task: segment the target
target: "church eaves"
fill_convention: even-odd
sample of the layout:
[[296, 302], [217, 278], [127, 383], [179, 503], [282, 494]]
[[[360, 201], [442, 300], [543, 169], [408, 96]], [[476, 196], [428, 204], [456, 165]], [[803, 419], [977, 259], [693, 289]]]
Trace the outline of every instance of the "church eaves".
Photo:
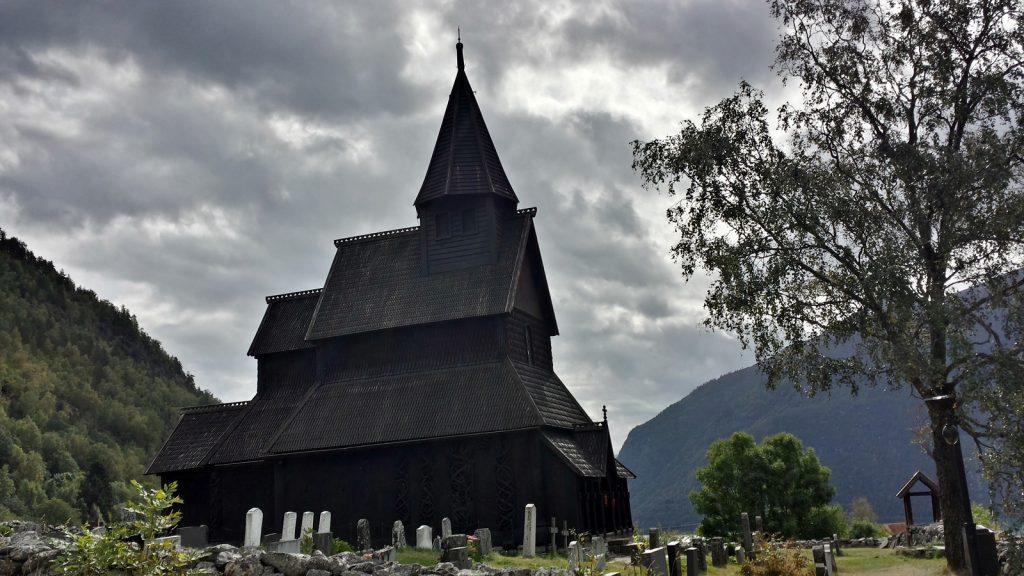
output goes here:
[[457, 45], [458, 71], [424, 181], [414, 203], [418, 207], [425, 202], [449, 196], [473, 194], [491, 194], [518, 203], [518, 199], [514, 192], [501, 164], [464, 69], [462, 50], [463, 45], [460, 41]]

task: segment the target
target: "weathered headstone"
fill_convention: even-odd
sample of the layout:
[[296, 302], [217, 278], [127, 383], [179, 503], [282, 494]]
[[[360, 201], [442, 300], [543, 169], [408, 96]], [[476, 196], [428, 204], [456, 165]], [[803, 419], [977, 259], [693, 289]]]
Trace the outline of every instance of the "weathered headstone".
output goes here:
[[440, 546], [441, 548], [441, 562], [450, 562], [460, 569], [469, 568], [471, 565], [468, 560], [468, 539], [466, 534], [455, 534], [446, 537], [442, 537]]
[[178, 534], [181, 538], [181, 546], [188, 548], [204, 548], [209, 545], [208, 538], [208, 528], [205, 524], [200, 526], [187, 526], [178, 528]]
[[292, 539], [288, 540], [279, 540], [275, 542], [269, 542], [264, 545], [268, 551], [295, 554], [300, 553], [300, 540], [296, 539]]
[[668, 560], [669, 576], [681, 576], [680, 564], [678, 556], [680, 545], [678, 541], [671, 541], [666, 545]]
[[253, 508], [248, 511], [246, 515], [244, 539], [244, 547], [250, 547], [254, 548], [260, 546], [263, 515], [262, 511], [258, 508]]
[[737, 565], [738, 564], [742, 565], [746, 560], [745, 556], [745, 552], [741, 546], [736, 546], [735, 550]]
[[699, 571], [704, 572], [708, 572], [707, 559], [708, 550], [706, 539], [702, 537], [693, 539], [693, 546], [697, 548], [698, 552], [697, 558]]
[[763, 518], [759, 515], [755, 515], [755, 529], [759, 534], [763, 534]]
[[441, 537], [442, 539], [452, 535], [452, 531], [451, 522], [450, 518], [444, 517], [441, 524]]
[[582, 560], [582, 554], [578, 540], [572, 540], [567, 547], [568, 571], [569, 575], [574, 574], [578, 571], [580, 563]]
[[827, 572], [828, 576], [833, 576], [837, 572], [837, 568], [835, 556], [829, 543], [825, 543], [823, 546], [824, 556], [825, 556]]
[[318, 532], [313, 535], [314, 550], [318, 550], [326, 556], [332, 556], [333, 534], [330, 532]]
[[656, 548], [660, 547], [660, 529], [652, 527], [653, 528], [649, 528], [648, 547], [650, 549]]
[[268, 544], [280, 541], [280, 534], [276, 533], [269, 533], [262, 536], [261, 542], [264, 546]]
[[416, 548], [423, 549], [431, 549], [433, 541], [432, 527], [427, 525], [422, 525], [416, 529]]
[[710, 551], [712, 560], [712, 565], [716, 567], [724, 567], [728, 562], [728, 556], [727, 549], [725, 548], [723, 538], [716, 537], [709, 540]]
[[359, 519], [357, 523], [357, 543], [359, 551], [368, 551], [373, 550], [369, 521], [366, 519]]
[[524, 558], [535, 557], [536, 553], [536, 529], [537, 525], [536, 510], [536, 506], [532, 503], [526, 505], [524, 519], [523, 546], [523, 550], [522, 555]]
[[300, 539], [305, 538], [307, 534], [313, 534], [314, 518], [314, 513], [311, 511], [307, 511], [303, 513], [300, 528], [299, 537]]
[[825, 556], [824, 547], [820, 545], [812, 546], [812, 554], [815, 572], [815, 576], [827, 576], [828, 572], [827, 560]]
[[748, 556], [753, 557], [753, 543], [750, 525], [750, 521], [748, 513], [744, 512], [741, 515], [741, 530], [743, 541], [743, 547]]
[[401, 520], [397, 520], [393, 523], [392, 534], [392, 546], [398, 549], [404, 549], [407, 545], [403, 523]]
[[[978, 568], [974, 573], [984, 576], [994, 576], [999, 573], [999, 565], [998, 550], [996, 544], [995, 532], [981, 525], [977, 525], [975, 531], [975, 541], [977, 550]], [[965, 548], [965, 557], [969, 569], [973, 568], [969, 550], [967, 549], [968, 539], [966, 532], [966, 523], [962, 530]]]
[[296, 520], [297, 516], [295, 512], [286, 512], [284, 515], [280, 541], [286, 541], [295, 540], [296, 538], [295, 532], [296, 528]]
[[665, 548], [659, 547], [644, 551], [641, 558], [641, 564], [651, 576], [669, 576], [669, 568]]
[[699, 551], [694, 547], [690, 547], [685, 550], [687, 570], [687, 576], [698, 576], [699, 572], [697, 557]]
[[331, 533], [331, 512], [327, 511], [322, 511], [319, 516], [318, 526], [317, 529], [317, 533]]
[[464, 546], [449, 549], [447, 555], [447, 560], [442, 561], [451, 562], [456, 568], [461, 570], [466, 569], [470, 569], [472, 566], [468, 553], [468, 548]]
[[478, 540], [481, 555], [486, 556], [492, 553], [492, 538], [490, 529], [486, 528], [481, 528], [476, 530], [474, 534]]
[[390, 546], [385, 546], [384, 548], [372, 552], [372, 558], [375, 563], [396, 562], [396, 552], [394, 547]]
[[837, 534], [833, 534], [831, 542], [833, 553], [837, 556], [842, 555], [840, 548], [839, 538]]
[[442, 540], [440, 536], [435, 536], [432, 542], [432, 549], [436, 551], [440, 551], [441, 549], [441, 544]]

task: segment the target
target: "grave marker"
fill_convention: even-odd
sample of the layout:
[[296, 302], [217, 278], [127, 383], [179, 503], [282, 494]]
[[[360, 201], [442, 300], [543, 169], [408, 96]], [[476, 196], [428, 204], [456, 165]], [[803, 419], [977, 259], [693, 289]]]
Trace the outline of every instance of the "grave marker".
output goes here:
[[487, 528], [481, 528], [476, 530], [474, 534], [477, 538], [479, 542], [480, 552], [484, 557], [492, 553], [492, 539], [490, 530]]
[[680, 545], [678, 541], [670, 541], [667, 545], [669, 576], [681, 576], [678, 554]]
[[333, 537], [332, 533], [328, 532], [319, 532], [313, 535], [314, 550], [318, 550], [326, 556], [332, 555]]
[[698, 576], [699, 572], [697, 559], [698, 549], [693, 547], [685, 549], [687, 569], [687, 576]]
[[178, 534], [181, 538], [181, 546], [188, 548], [204, 548], [208, 546], [208, 528], [206, 525], [194, 526], [179, 527]]
[[523, 546], [523, 551], [522, 556], [525, 558], [535, 557], [536, 553], [536, 529], [537, 525], [536, 510], [536, 506], [532, 503], [526, 505], [524, 519]]
[[557, 553], [557, 539], [558, 529], [557, 524], [556, 517], [551, 517], [550, 531], [551, 545], [551, 554]]
[[753, 545], [752, 536], [750, 528], [750, 521], [748, 513], [744, 512], [741, 515], [741, 529], [743, 541], [743, 547], [748, 556], [753, 557]]
[[669, 576], [669, 568], [665, 548], [660, 547], [649, 549], [643, 552], [641, 560], [641, 564], [648, 572], [651, 576]]
[[441, 537], [442, 539], [452, 535], [452, 531], [451, 522], [450, 518], [444, 517], [441, 524]]
[[357, 543], [359, 551], [372, 551], [372, 542], [369, 521], [366, 519], [359, 519], [357, 523]]
[[416, 529], [416, 548], [421, 549], [431, 549], [433, 540], [432, 529], [429, 525], [422, 525]]
[[331, 533], [331, 512], [327, 511], [322, 511], [319, 516], [319, 519], [317, 531], [319, 533]]
[[295, 512], [285, 512], [284, 517], [280, 541], [286, 541], [295, 540], [296, 520], [297, 516]]
[[258, 508], [251, 508], [246, 515], [244, 541], [243, 546], [254, 548], [260, 546], [261, 534], [263, 515], [262, 511]]
[[407, 545], [403, 523], [401, 520], [397, 520], [393, 523], [392, 532], [392, 546], [398, 549], [404, 549]]
[[312, 535], [314, 522], [314, 513], [311, 511], [305, 511], [303, 515], [300, 527], [299, 539], [303, 538], [308, 534]]
[[660, 528], [649, 528], [649, 538], [648, 549], [660, 548]]

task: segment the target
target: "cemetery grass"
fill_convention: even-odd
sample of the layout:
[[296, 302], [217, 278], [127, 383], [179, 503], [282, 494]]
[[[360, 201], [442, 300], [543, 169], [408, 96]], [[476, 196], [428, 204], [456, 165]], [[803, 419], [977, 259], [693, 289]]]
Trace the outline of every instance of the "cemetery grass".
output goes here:
[[[506, 556], [501, 554], [493, 553], [483, 558], [483, 563], [496, 568], [508, 567], [536, 569], [546, 567], [567, 568], [568, 562], [565, 554], [559, 554], [555, 556], [544, 554], [539, 555], [533, 558], [524, 558], [520, 556]], [[397, 562], [401, 564], [418, 564], [426, 566], [432, 566], [439, 562], [439, 552], [432, 550], [426, 550], [409, 547], [396, 551]], [[623, 574], [631, 574], [628, 565], [610, 561], [605, 571], [617, 571]]]
[[[892, 549], [857, 548], [848, 548], [843, 550], [843, 555], [837, 558], [837, 566], [841, 575], [886, 576], [947, 576], [946, 561], [940, 558], [932, 559], [913, 559], [897, 555]], [[737, 576], [741, 574], [739, 567], [731, 557], [728, 566], [719, 568], [709, 565], [708, 576]], [[811, 550], [805, 550], [806, 556], [811, 559]], [[682, 573], [685, 573], [685, 561]]]

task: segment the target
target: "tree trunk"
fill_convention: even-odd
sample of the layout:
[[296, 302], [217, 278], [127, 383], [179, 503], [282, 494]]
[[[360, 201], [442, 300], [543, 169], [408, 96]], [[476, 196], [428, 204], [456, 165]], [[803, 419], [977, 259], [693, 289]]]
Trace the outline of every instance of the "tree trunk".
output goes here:
[[958, 453], [961, 449], [960, 443], [951, 446], [943, 439], [942, 430], [945, 424], [954, 421], [953, 407], [946, 405], [940, 406], [929, 406], [929, 416], [931, 421], [933, 448], [932, 454], [935, 462], [939, 487], [939, 499], [943, 521], [945, 553], [948, 568], [953, 571], [966, 574], [967, 564], [964, 551], [962, 532], [962, 526], [970, 516], [969, 503], [965, 493], [967, 488], [963, 485], [958, 465]]

